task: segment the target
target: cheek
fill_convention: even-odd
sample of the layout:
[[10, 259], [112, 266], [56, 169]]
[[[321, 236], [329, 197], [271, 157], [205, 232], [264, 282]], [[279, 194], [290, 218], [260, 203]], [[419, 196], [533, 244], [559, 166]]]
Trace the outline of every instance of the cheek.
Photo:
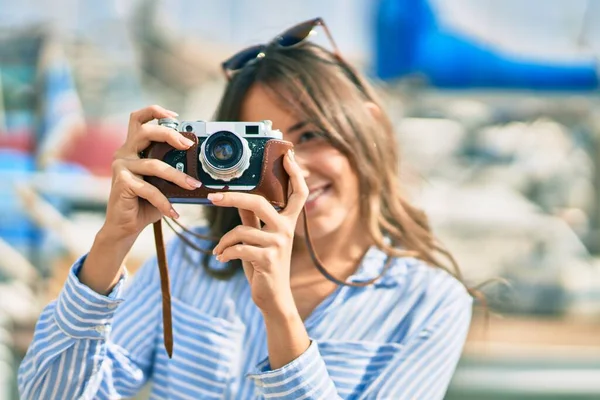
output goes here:
[[347, 183], [352, 182], [357, 180], [356, 173], [352, 167], [350, 163], [349, 159], [341, 154], [339, 154], [334, 160], [334, 168], [336, 172], [339, 176], [342, 176], [346, 179], [344, 179]]
[[358, 198], [359, 192], [359, 182], [358, 177], [347, 158], [338, 152], [335, 156], [330, 156], [327, 163], [323, 164], [324, 168], [324, 173], [327, 173], [334, 185], [339, 196], [343, 197], [347, 202], [353, 202]]

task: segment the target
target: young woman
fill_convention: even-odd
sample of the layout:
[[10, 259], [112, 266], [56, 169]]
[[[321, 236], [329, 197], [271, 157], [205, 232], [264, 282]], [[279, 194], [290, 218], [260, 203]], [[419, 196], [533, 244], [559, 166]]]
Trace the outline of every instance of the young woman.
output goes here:
[[[440, 255], [453, 265], [452, 258], [436, 243], [423, 213], [403, 199], [398, 176], [398, 150], [392, 129], [371, 87], [336, 51], [330, 52], [304, 39], [322, 21], [318, 19], [293, 27], [268, 44], [244, 50], [223, 64], [229, 80], [215, 119], [250, 121], [269, 119], [295, 147], [285, 158], [284, 167], [290, 176], [291, 192], [287, 207], [279, 212], [259, 195], [229, 192], [210, 196], [213, 206], [206, 208], [209, 226], [196, 228], [194, 232], [220, 238], [215, 243], [193, 237], [194, 245], [214, 252], [208, 257], [177, 239], [166, 249], [171, 277], [174, 347], [171, 359], [163, 347], [160, 280], [155, 258], [142, 267], [125, 289], [126, 274], [122, 261], [143, 228], [165, 216], [178, 217], [168, 200], [141, 176], [158, 176], [190, 190], [202, 184], [160, 161], [139, 158], [138, 153], [153, 141], [166, 142], [181, 150], [191, 146], [178, 132], [148, 122], [177, 114], [154, 105], [131, 114], [128, 136], [113, 163], [113, 181], [105, 222], [91, 249], [74, 265], [60, 297], [46, 307], [38, 322], [33, 341], [18, 373], [21, 399], [110, 399], [134, 396], [148, 380], [152, 381], [151, 398], [194, 399], [228, 398], [331, 399], [339, 398], [442, 399], [461, 353], [470, 322], [473, 300], [462, 283], [439, 262]], [[328, 272], [317, 270], [305, 241], [303, 207], [315, 251]]]

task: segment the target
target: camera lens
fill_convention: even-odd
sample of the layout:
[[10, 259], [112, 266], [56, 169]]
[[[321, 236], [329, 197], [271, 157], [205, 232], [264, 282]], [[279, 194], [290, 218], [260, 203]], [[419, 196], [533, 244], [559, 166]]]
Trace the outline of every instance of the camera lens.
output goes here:
[[217, 160], [222, 161], [227, 161], [231, 159], [234, 153], [234, 149], [231, 142], [226, 139], [225, 140], [221, 140], [215, 143], [212, 147], [212, 154]]
[[242, 141], [242, 139], [232, 132], [226, 131], [220, 131], [210, 135], [206, 141], [202, 150], [207, 162], [216, 170], [218, 170], [222, 173], [233, 168], [236, 168], [244, 153], [244, 147]]
[[202, 142], [199, 156], [199, 160], [204, 171], [216, 180], [228, 181], [240, 177], [249, 166], [251, 152], [248, 143], [245, 138], [241, 137], [234, 133], [229, 131], [218, 131], [210, 135], [206, 140]]

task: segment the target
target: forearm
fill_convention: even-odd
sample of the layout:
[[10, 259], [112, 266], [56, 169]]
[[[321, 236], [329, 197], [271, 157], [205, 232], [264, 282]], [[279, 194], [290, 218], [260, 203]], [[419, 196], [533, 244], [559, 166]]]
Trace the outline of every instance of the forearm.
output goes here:
[[127, 254], [130, 250], [136, 238], [129, 238], [117, 240], [105, 229], [101, 229], [97, 234], [91, 249], [78, 275], [79, 281], [96, 292], [103, 295], [110, 293], [121, 277], [123, 270], [123, 262]]
[[266, 329], [269, 358], [269, 362], [272, 369], [276, 369], [280, 368], [301, 356], [306, 351], [310, 344], [310, 340], [301, 318], [293, 304], [289, 307], [286, 307], [273, 312], [263, 313]]

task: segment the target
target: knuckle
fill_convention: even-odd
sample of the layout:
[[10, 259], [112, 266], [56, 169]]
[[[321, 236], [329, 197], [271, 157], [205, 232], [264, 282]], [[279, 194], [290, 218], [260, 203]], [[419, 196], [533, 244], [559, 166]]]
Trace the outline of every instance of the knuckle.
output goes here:
[[288, 241], [294, 238], [294, 233], [293, 229], [287, 228], [285, 228], [282, 233], [281, 238], [282, 236], [283, 245], [287, 244]]
[[154, 172], [162, 172], [166, 170], [167, 170], [168, 164], [167, 164], [160, 160], [156, 159], [145, 159], [142, 161], [145, 169]]
[[265, 254], [266, 259], [270, 260], [274, 260], [277, 259], [278, 255], [278, 251], [274, 249], [270, 249], [266, 251]]
[[137, 139], [146, 137], [149, 134], [148, 129], [146, 124], [141, 124], [133, 129], [132, 132], [132, 136]]
[[149, 106], [148, 109], [154, 113], [159, 113], [162, 109], [163, 108], [156, 104], [153, 104]]
[[281, 249], [285, 247], [288, 237], [287, 237], [286, 233], [281, 234], [283, 235], [276, 235], [274, 238], [274, 246], [277, 248]]
[[302, 197], [305, 199], [307, 198], [309, 194], [309, 190], [307, 185], [304, 182], [300, 185], [299, 190], [299, 191]]
[[111, 164], [111, 169], [113, 173], [114, 174], [118, 173], [123, 167], [123, 160], [120, 158], [115, 158]]
[[118, 185], [120, 185], [127, 186], [129, 182], [130, 179], [129, 174], [127, 170], [123, 168], [121, 168], [116, 171], [114, 179], [114, 183]]
[[271, 203], [264, 197], [263, 196], [259, 196], [260, 205], [264, 207], [272, 207]]

